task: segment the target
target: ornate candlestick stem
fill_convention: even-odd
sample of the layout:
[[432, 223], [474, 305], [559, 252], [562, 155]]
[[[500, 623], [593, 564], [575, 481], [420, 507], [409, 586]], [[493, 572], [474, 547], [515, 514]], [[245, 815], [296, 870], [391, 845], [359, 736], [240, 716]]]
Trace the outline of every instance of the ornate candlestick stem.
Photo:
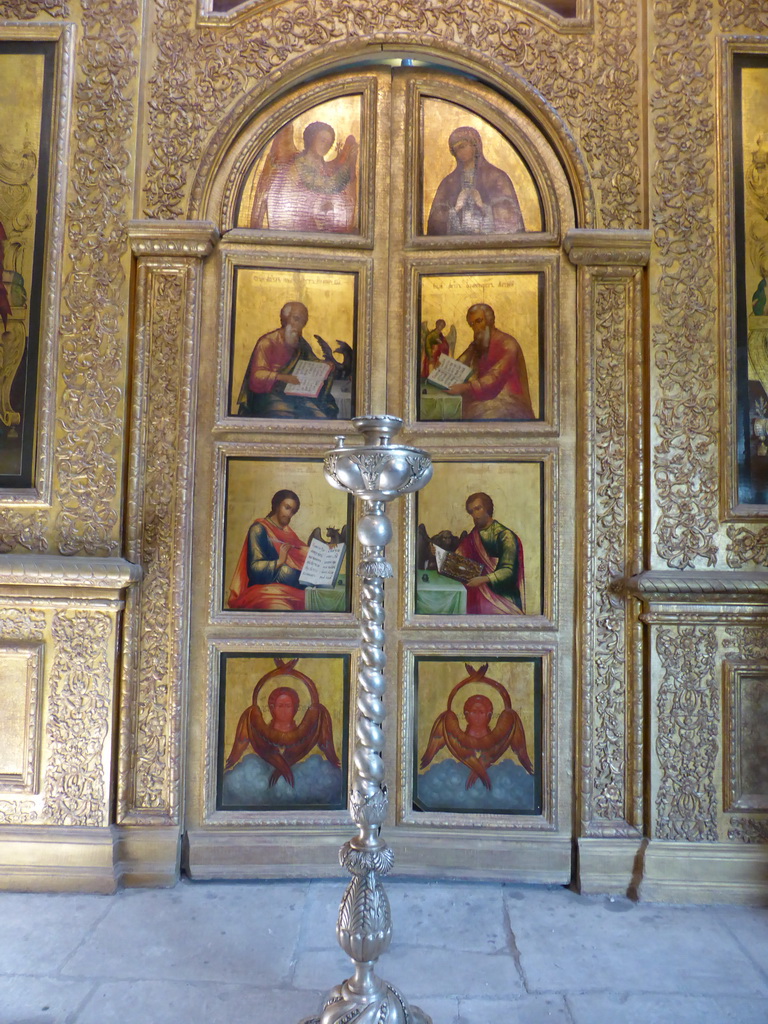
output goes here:
[[362, 578], [362, 639], [358, 677], [357, 715], [350, 811], [359, 833], [342, 847], [338, 858], [352, 876], [342, 899], [337, 926], [338, 943], [354, 962], [354, 975], [329, 992], [322, 1015], [305, 1019], [304, 1024], [432, 1024], [428, 1016], [411, 1005], [397, 990], [374, 974], [375, 963], [391, 941], [391, 915], [388, 899], [380, 878], [392, 869], [394, 853], [380, 835], [388, 804], [382, 757], [385, 681], [384, 579], [392, 576], [392, 567], [385, 559], [385, 548], [393, 533], [385, 503], [424, 486], [432, 476], [431, 460], [422, 450], [390, 443], [402, 424], [397, 417], [367, 416], [352, 421], [364, 437], [364, 445], [346, 446], [344, 437], [337, 438], [337, 445], [325, 458], [325, 476], [334, 487], [348, 491], [363, 500], [363, 513], [356, 531], [363, 553], [357, 572]]

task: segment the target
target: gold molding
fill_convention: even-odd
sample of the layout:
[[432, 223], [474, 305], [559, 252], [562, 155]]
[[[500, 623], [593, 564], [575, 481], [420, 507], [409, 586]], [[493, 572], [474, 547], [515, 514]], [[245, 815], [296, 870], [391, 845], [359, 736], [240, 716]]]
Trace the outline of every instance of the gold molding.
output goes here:
[[183, 257], [204, 258], [210, 254], [219, 239], [218, 229], [212, 221], [160, 221], [159, 220], [130, 220], [126, 225], [127, 234], [130, 240], [133, 254], [137, 257], [155, 256], [160, 257]]
[[141, 577], [141, 568], [121, 558], [90, 558], [75, 556], [68, 557], [51, 555], [12, 555], [0, 555], [0, 588], [11, 593], [15, 587], [53, 588], [58, 587], [119, 591], [137, 583]]
[[683, 600], [701, 601], [709, 597], [713, 599], [731, 596], [739, 598], [751, 597], [768, 599], [768, 572], [700, 570], [673, 571], [669, 570], [650, 570], [625, 579], [616, 580], [614, 586], [617, 593], [624, 591], [647, 602]]
[[640, 230], [599, 230], [579, 228], [570, 228], [563, 239], [564, 248], [572, 264], [586, 266], [610, 266], [643, 267], [649, 263], [652, 237], [650, 231]]

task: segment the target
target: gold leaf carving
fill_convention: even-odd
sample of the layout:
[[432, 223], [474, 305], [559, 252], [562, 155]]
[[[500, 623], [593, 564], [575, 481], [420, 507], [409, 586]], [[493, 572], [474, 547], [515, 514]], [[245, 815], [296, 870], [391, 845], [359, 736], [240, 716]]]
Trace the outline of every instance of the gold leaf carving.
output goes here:
[[594, 478], [597, 482], [595, 491], [593, 564], [595, 569], [591, 584], [594, 589], [594, 671], [592, 685], [593, 714], [592, 729], [592, 817], [620, 820], [626, 817], [625, 799], [627, 758], [625, 741], [627, 707], [624, 608], [614, 606], [608, 589], [612, 579], [623, 573], [626, 518], [627, 514], [625, 479], [626, 441], [625, 411], [626, 283], [597, 282], [595, 290], [594, 307]]
[[768, 660], [768, 633], [764, 625], [746, 626], [729, 625], [726, 632], [726, 636], [723, 642], [724, 649], [734, 654], [741, 660], [756, 662]]
[[133, 26], [138, 16], [137, 0], [82, 0], [83, 18], [77, 56], [79, 74], [75, 90], [71, 193], [67, 208], [68, 255], [71, 266], [63, 283], [64, 306], [59, 339], [60, 370], [63, 386], [58, 405], [59, 438], [55, 452], [59, 509], [54, 527], [59, 552], [110, 555], [118, 552], [123, 375], [124, 318], [127, 298], [127, 282], [123, 262], [127, 251], [125, 227], [132, 192], [130, 156], [134, 126], [138, 38]]
[[46, 622], [45, 613], [23, 609], [15, 607], [0, 608], [0, 638], [4, 639], [27, 640], [42, 640], [45, 634]]
[[49, 546], [43, 534], [47, 523], [47, 515], [42, 511], [37, 511], [31, 514], [19, 511], [4, 509], [0, 517], [0, 552], [5, 553], [22, 548], [32, 552], [41, 553], [45, 552]]
[[33, 801], [26, 799], [19, 800], [0, 800], [0, 825], [20, 825], [33, 823], [39, 820], [39, 816], [37, 812]]
[[654, 471], [659, 516], [656, 531], [657, 554], [672, 568], [689, 568], [699, 559], [712, 566], [718, 557], [715, 536], [718, 526], [718, 476], [717, 453], [719, 403], [717, 388], [718, 366], [715, 333], [715, 269], [714, 188], [715, 114], [711, 96], [713, 82], [712, 5], [704, 1], [685, 3], [655, 2], [657, 43], [651, 56], [656, 85], [652, 93], [653, 140], [657, 151], [654, 180], [656, 194], [652, 214], [658, 280], [653, 340], [659, 395], [653, 412], [658, 440], [655, 448]]
[[152, 156], [145, 172], [146, 215], [170, 220], [196, 212], [186, 193], [213, 133], [222, 126], [229, 110], [268, 76], [285, 78], [292, 61], [305, 61], [310, 51], [374, 41], [455, 51], [495, 65], [501, 74], [515, 74], [541, 92], [577, 135], [597, 187], [601, 220], [606, 227], [636, 228], [640, 222], [637, 97], [639, 75], [635, 50], [637, 27], [636, 5], [628, 0], [604, 0], [596, 5], [594, 34], [555, 29], [499, 0], [286, 0], [221, 28], [190, 28], [190, 0], [157, 0], [154, 35], [158, 54], [150, 84], [149, 139]]
[[664, 671], [657, 698], [658, 727], [656, 750], [661, 774], [656, 799], [656, 835], [659, 839], [698, 841], [718, 841], [715, 773], [718, 750], [720, 699], [716, 668], [717, 641], [715, 627], [682, 626], [659, 629], [656, 647]]
[[732, 840], [739, 840], [745, 843], [768, 843], [768, 819], [762, 819], [733, 817], [729, 820], [732, 827], [728, 830], [728, 838]]
[[0, 0], [0, 17], [7, 19], [28, 20], [37, 18], [43, 13], [53, 17], [68, 18], [70, 13], [69, 5], [59, 0]]
[[107, 824], [109, 795], [106, 790], [103, 765], [111, 715], [111, 672], [107, 656], [112, 630], [111, 620], [106, 614], [73, 610], [55, 614], [51, 630], [55, 647], [49, 682], [50, 691], [47, 724], [49, 759], [44, 782], [44, 817], [51, 823], [74, 826], [103, 826]]
[[[144, 426], [132, 441], [140, 446], [132, 454], [145, 469], [138, 501], [132, 498], [129, 507], [129, 554], [144, 567], [144, 582], [129, 599], [126, 620], [136, 648], [129, 671], [134, 683], [129, 705], [124, 711], [123, 742], [128, 755], [121, 764], [120, 820], [177, 821], [181, 719], [180, 666], [185, 661], [185, 579], [190, 520], [191, 383], [199, 259], [152, 257], [145, 265], [140, 259], [137, 289], [141, 312], [138, 334], [136, 402], [143, 408]], [[206, 247], [200, 247], [198, 256], [205, 255]]]
[[726, 560], [729, 568], [738, 568], [749, 563], [762, 566], [768, 566], [768, 526], [756, 532], [744, 526], [729, 526], [727, 530], [728, 542]]
[[768, 9], [761, 3], [751, 0], [720, 0], [721, 11], [720, 16], [720, 24], [723, 31], [733, 32], [748, 29], [763, 32], [768, 32]]

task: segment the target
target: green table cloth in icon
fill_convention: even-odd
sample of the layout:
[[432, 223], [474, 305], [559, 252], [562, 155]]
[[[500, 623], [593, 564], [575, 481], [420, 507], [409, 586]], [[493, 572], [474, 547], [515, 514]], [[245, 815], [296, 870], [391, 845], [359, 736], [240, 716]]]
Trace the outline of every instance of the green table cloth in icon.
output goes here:
[[462, 583], [440, 574], [433, 570], [419, 570], [416, 575], [416, 614], [443, 615], [466, 614], [466, 588]]
[[460, 395], [449, 395], [442, 389], [426, 384], [422, 389], [419, 399], [419, 412], [421, 420], [438, 421], [450, 420], [457, 421], [462, 420], [462, 400]]
[[339, 576], [336, 585], [332, 587], [307, 587], [305, 591], [305, 610], [309, 612], [347, 612], [347, 599], [346, 580], [344, 576]]

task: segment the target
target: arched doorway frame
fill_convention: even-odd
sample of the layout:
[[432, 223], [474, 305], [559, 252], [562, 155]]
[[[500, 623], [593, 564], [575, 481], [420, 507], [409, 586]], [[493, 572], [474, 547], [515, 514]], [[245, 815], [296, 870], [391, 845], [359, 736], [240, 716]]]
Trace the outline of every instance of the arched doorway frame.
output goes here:
[[[440, 50], [382, 42], [371, 45], [340, 43], [291, 58], [230, 109], [199, 161], [185, 222], [138, 222], [133, 226], [134, 250], [147, 277], [136, 296], [145, 300], [144, 314], [137, 317], [137, 366], [142, 366], [147, 389], [137, 388], [134, 447], [148, 453], [143, 428], [158, 397], [152, 395], [147, 348], [161, 309], [150, 301], [150, 278], [159, 274], [184, 276], [188, 284], [177, 297], [180, 346], [188, 355], [192, 386], [199, 349], [200, 261], [208, 255], [218, 233], [216, 224], [195, 219], [207, 214], [209, 189], [223, 155], [256, 112], [302, 82], [365, 58], [430, 56], [461, 72], [472, 74], [520, 104], [550, 138], [571, 182], [579, 227], [562, 240], [578, 270], [579, 320], [578, 439], [580, 467], [577, 483], [582, 524], [576, 547], [576, 580], [580, 580], [576, 687], [577, 731], [574, 835], [596, 840], [626, 840], [624, 853], [635, 850], [642, 830], [642, 697], [638, 630], [631, 607], [617, 608], [608, 590], [613, 577], [638, 571], [642, 549], [642, 467], [641, 268], [647, 260], [648, 244], [644, 232], [594, 230], [595, 206], [586, 165], [565, 122], [538, 91], [497, 61], [468, 56], [450, 43]], [[184, 633], [189, 610], [187, 598], [176, 603], [182, 614], [168, 625], [181, 659], [166, 671], [165, 727], [172, 754], [160, 772], [167, 799], [159, 814], [136, 806], [132, 752], [123, 745], [119, 821], [130, 826], [168, 825], [177, 835], [181, 824], [180, 798], [186, 682]], [[181, 514], [173, 522], [180, 553], [170, 589], [182, 594], [189, 579], [188, 518]], [[600, 484], [607, 472], [621, 474], [628, 486], [620, 517], [606, 512]], [[122, 708], [123, 736], [128, 741], [141, 709], [141, 691], [128, 680]], [[602, 743], [596, 732], [606, 704], [600, 698], [611, 693], [621, 699], [622, 709], [614, 703], [613, 741]], [[175, 486], [177, 498], [190, 492], [192, 449]], [[145, 549], [140, 501], [133, 501], [136, 552]], [[136, 594], [132, 614], [127, 615], [129, 637], [146, 602], [146, 588]], [[179, 393], [187, 423], [194, 422], [194, 397]], [[623, 414], [623, 427], [612, 414], [618, 401]]]

